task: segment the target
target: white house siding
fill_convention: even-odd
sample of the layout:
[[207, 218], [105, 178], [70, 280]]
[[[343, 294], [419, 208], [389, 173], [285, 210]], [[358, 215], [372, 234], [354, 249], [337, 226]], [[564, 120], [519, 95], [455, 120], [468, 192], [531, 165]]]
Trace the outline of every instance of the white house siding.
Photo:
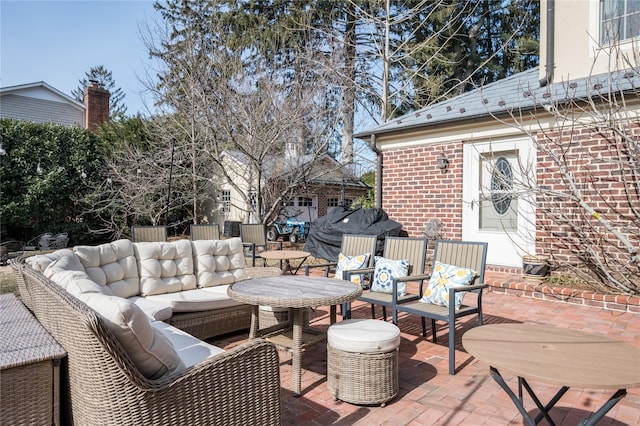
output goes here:
[[84, 123], [84, 111], [66, 103], [11, 94], [7, 94], [1, 97], [0, 106], [0, 117], [5, 118], [11, 118], [40, 123], [52, 122], [57, 124], [83, 127]]

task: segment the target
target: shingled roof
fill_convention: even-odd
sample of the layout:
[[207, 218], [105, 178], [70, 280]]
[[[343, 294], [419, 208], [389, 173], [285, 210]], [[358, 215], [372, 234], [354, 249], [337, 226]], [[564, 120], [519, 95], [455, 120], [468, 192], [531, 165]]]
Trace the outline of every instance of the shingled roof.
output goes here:
[[597, 75], [575, 80], [555, 83], [540, 88], [538, 67], [525, 71], [443, 101], [431, 105], [356, 134], [353, 137], [367, 139], [371, 136], [424, 128], [434, 125], [452, 123], [531, 110], [551, 104], [561, 104], [569, 101], [584, 100], [618, 91], [631, 92], [638, 94], [637, 90], [640, 86], [640, 76], [632, 70]]

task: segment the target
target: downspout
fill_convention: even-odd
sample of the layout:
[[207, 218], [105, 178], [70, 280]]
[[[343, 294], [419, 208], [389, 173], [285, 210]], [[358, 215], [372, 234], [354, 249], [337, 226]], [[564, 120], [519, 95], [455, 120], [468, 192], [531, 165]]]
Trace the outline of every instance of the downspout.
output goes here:
[[376, 145], [376, 134], [371, 135], [370, 147], [376, 154], [376, 170], [375, 175], [376, 179], [375, 186], [375, 206], [378, 208], [382, 208], [382, 161], [383, 159], [381, 150], [378, 149]]
[[541, 88], [553, 82], [554, 66], [554, 42], [555, 26], [554, 28], [555, 20], [554, 16], [555, 14], [555, 0], [547, 0], [546, 27], [546, 43], [545, 47], [546, 51], [545, 77], [538, 82]]

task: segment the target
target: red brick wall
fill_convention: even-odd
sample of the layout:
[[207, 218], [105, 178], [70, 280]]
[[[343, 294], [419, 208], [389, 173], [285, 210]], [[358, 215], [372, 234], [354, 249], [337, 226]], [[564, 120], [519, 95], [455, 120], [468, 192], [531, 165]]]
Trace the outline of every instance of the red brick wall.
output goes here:
[[[634, 171], [625, 160], [634, 153], [624, 152], [625, 144], [619, 142], [613, 133], [600, 131], [594, 128], [568, 130], [538, 135], [538, 144], [548, 147], [548, 151], [538, 150], [538, 163], [537, 178], [540, 186], [546, 191], [554, 191], [560, 194], [569, 194], [567, 182], [553, 156], [561, 157], [570, 170], [573, 181], [584, 202], [595, 210], [597, 214], [614, 224], [616, 228], [638, 248], [640, 237], [638, 214], [640, 207], [640, 190], [637, 186], [638, 178], [633, 176]], [[628, 251], [605, 226], [576, 200], [561, 196], [551, 197], [538, 197], [537, 226], [537, 242], [553, 254], [555, 260], [575, 264], [590, 250], [605, 251], [612, 257], [627, 262]], [[633, 133], [638, 134], [637, 124]], [[575, 227], [569, 226], [569, 222], [575, 223]]]
[[[442, 145], [433, 145], [383, 151], [383, 173], [382, 207], [392, 219], [400, 222], [411, 237], [422, 237], [425, 223], [432, 218], [442, 219], [444, 225], [444, 234], [446, 238], [458, 239], [462, 238], [462, 224], [463, 146], [461, 142]], [[574, 129], [561, 133], [538, 134], [538, 143], [547, 144], [555, 154], [564, 156], [572, 169], [586, 201], [602, 215], [616, 221], [621, 232], [638, 247], [640, 236], [637, 214], [632, 213], [631, 205], [640, 212], [640, 188], [629, 183], [633, 181], [633, 168], [620, 169], [617, 158], [634, 154], [621, 153], [615, 139], [602, 134], [595, 129]], [[569, 227], [558, 225], [553, 215], [564, 215], [574, 217], [582, 230], [598, 241], [613, 241], [614, 237], [575, 201], [564, 197], [548, 198], [538, 198], [536, 245], [540, 251], [552, 253], [556, 260], [579, 264], [580, 258], [587, 248], [581, 245], [580, 236]], [[542, 188], [564, 192], [567, 184], [559, 172], [559, 168], [544, 151], [539, 149], [537, 163], [537, 181]], [[437, 166], [437, 156], [443, 149], [449, 161], [448, 173], [443, 173]], [[618, 258], [629, 257], [625, 249], [619, 244], [612, 244]], [[640, 134], [637, 124], [634, 133]], [[512, 272], [509, 268], [500, 270]]]
[[103, 123], [109, 121], [109, 101], [110, 95], [109, 91], [99, 87], [97, 84], [93, 83], [85, 89], [84, 97], [85, 109], [85, 128], [93, 131], [97, 130], [98, 126]]
[[[403, 224], [403, 229], [408, 232], [410, 237], [423, 237], [425, 225], [429, 219], [441, 219], [444, 225], [445, 238], [460, 239], [462, 235], [462, 159], [463, 153], [462, 142], [456, 144], [423, 146], [383, 152], [383, 174], [382, 207], [391, 219]], [[450, 165], [445, 173], [437, 167], [437, 156], [444, 151]]]

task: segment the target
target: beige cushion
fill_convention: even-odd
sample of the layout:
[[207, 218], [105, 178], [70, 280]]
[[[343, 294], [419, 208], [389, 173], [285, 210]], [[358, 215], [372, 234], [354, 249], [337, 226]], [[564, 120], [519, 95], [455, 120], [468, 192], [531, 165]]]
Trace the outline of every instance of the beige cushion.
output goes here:
[[88, 275], [97, 283], [100, 285], [109, 287], [112, 294], [125, 298], [138, 295], [139, 293], [139, 279], [136, 259], [134, 255], [133, 246], [130, 240], [123, 239], [112, 242], [96, 246], [75, 246], [73, 250], [76, 254]]
[[133, 244], [140, 276], [140, 295], [145, 296], [176, 292], [197, 288], [194, 273], [192, 253], [190, 241], [186, 240], [178, 240], [171, 242], [142, 242]]
[[[73, 252], [69, 249], [63, 249], [53, 252], [49, 253], [30, 256], [25, 259], [25, 262], [31, 266], [35, 270], [39, 272], [43, 273], [47, 267], [51, 265], [55, 261], [63, 257], [69, 256], [69, 253]], [[83, 268], [81, 269], [75, 269], [78, 270], [84, 270]]]
[[187, 368], [195, 365], [211, 357], [224, 352], [224, 350], [200, 340], [181, 330], [163, 322], [159, 321], [151, 322], [152, 327], [163, 334], [171, 342], [179, 357]]
[[141, 309], [151, 320], [158, 321], [165, 321], [171, 318], [173, 311], [170, 305], [163, 303], [152, 301], [144, 297], [135, 296], [128, 299]]
[[203, 311], [241, 305], [241, 303], [235, 301], [227, 295], [227, 285], [218, 286], [172, 293], [168, 293], [149, 296], [145, 296], [149, 300], [167, 304], [172, 307], [173, 312], [188, 312]]
[[327, 335], [327, 343], [332, 347], [342, 351], [354, 353], [384, 353], [389, 352], [399, 347], [400, 339], [400, 331], [398, 327], [391, 323], [383, 321], [371, 319], [353, 319], [339, 322], [334, 324], [329, 327]]
[[185, 366], [168, 338], [162, 333], [152, 327], [148, 318], [135, 304], [128, 300], [120, 297], [91, 293], [84, 293], [76, 296], [94, 310], [104, 319], [107, 326], [114, 334], [140, 372], [146, 377], [150, 379], [160, 378], [167, 374], [183, 370]]
[[59, 250], [59, 256], [48, 265], [43, 272], [43, 275], [59, 285], [70, 293], [76, 295], [86, 292], [91, 293], [101, 293], [111, 295], [111, 290], [106, 286], [102, 286], [93, 281], [89, 275], [85, 272], [83, 267], [75, 253], [69, 249]]
[[224, 240], [197, 240], [191, 242], [193, 252], [196, 277], [197, 284], [199, 288], [230, 284], [247, 278], [247, 274], [245, 270], [245, 261], [242, 242], [240, 238], [235, 237]]

